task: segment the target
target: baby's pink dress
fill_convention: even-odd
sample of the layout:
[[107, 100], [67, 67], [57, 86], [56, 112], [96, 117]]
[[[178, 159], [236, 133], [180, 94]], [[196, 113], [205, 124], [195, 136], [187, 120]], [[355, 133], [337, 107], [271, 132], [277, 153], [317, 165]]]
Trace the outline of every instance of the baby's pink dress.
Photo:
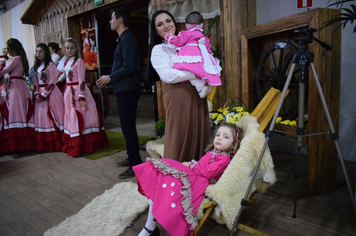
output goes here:
[[230, 155], [213, 151], [206, 153], [192, 169], [173, 159], [147, 159], [147, 162], [133, 167], [137, 179], [138, 189], [140, 193], [153, 201], [152, 213], [154, 217], [167, 231], [172, 236], [193, 235], [193, 231], [198, 223], [195, 217], [196, 212], [200, 204], [204, 198], [204, 192], [210, 183], [209, 179], [219, 179], [222, 174], [230, 162]]
[[182, 31], [179, 32], [178, 36], [173, 35], [168, 33], [165, 38], [165, 42], [173, 45], [177, 47], [181, 47], [177, 54], [177, 58], [174, 64], [173, 68], [176, 69], [189, 71], [193, 73], [198, 77], [205, 80], [209, 85], [216, 86], [220, 86], [221, 84], [220, 74], [221, 68], [218, 60], [211, 55], [211, 46], [209, 38], [202, 33], [202, 29], [196, 27], [196, 25], [192, 25], [188, 30]]
[[[76, 157], [81, 155], [82, 152], [94, 152], [102, 148], [110, 146], [104, 129], [102, 117], [98, 110], [95, 102], [85, 82], [85, 65], [83, 60], [79, 58], [74, 62], [74, 58], [72, 57], [60, 61], [58, 68], [58, 72], [64, 72], [62, 76], [66, 77], [66, 87], [64, 93], [64, 106], [65, 110], [64, 119], [64, 134], [62, 140], [63, 142], [62, 151], [66, 152], [68, 156], [72, 156]], [[86, 101], [88, 109], [86, 109], [80, 105], [80, 101]]]
[[45, 152], [49, 152], [61, 150], [62, 146], [62, 139], [64, 127], [64, 103], [62, 94], [56, 85], [57, 77], [57, 66], [52, 62], [50, 62], [45, 69], [43, 62], [36, 71], [34, 78], [34, 83], [35, 87], [34, 96], [40, 96], [41, 100], [35, 100], [34, 109], [34, 120], [37, 142], [37, 151]]
[[36, 150], [36, 143], [33, 119], [33, 104], [30, 93], [23, 79], [24, 71], [20, 57], [16, 56], [11, 59], [11, 61], [0, 71], [0, 78], [7, 73], [9, 73], [9, 81], [7, 86], [5, 99], [1, 99], [0, 109], [3, 117], [3, 126], [1, 131], [2, 135], [2, 139], [1, 147], [4, 153], [20, 152], [25, 151]]

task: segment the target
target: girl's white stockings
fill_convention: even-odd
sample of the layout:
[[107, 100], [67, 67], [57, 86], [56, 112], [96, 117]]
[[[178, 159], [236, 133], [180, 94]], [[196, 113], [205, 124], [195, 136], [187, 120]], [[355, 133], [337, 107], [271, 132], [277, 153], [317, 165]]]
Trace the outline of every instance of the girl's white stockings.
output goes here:
[[145, 224], [145, 227], [141, 231], [138, 236], [149, 236], [150, 234], [145, 228], [146, 228], [151, 231], [153, 231], [156, 227], [156, 221], [153, 216], [152, 211], [153, 202], [149, 199], [148, 204], [149, 202], [149, 208], [147, 220]]

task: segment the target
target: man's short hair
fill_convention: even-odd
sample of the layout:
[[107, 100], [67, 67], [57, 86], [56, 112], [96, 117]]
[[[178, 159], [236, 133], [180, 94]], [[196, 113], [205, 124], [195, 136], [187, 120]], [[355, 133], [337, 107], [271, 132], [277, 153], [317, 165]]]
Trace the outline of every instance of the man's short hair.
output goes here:
[[117, 20], [120, 17], [122, 17], [123, 21], [125, 27], [129, 27], [131, 23], [131, 16], [130, 12], [127, 8], [123, 7], [119, 7], [121, 8], [113, 9], [111, 12], [111, 16], [113, 12], [114, 13]]
[[48, 42], [48, 47], [52, 48], [52, 50], [54, 50], [56, 54], [59, 50], [59, 44], [55, 42], [50, 42], [49, 44]]

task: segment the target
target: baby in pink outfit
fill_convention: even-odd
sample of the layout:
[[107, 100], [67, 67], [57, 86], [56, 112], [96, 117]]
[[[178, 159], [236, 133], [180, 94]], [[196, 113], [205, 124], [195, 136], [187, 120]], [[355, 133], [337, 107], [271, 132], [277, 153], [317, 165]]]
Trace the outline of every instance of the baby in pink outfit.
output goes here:
[[209, 38], [202, 33], [203, 29], [203, 17], [199, 12], [193, 11], [186, 18], [186, 26], [187, 30], [179, 32], [178, 36], [171, 34], [167, 34], [165, 38], [165, 42], [180, 48], [175, 62], [173, 68], [176, 69], [189, 71], [195, 74], [198, 78], [190, 81], [192, 85], [196, 87], [200, 97], [204, 98], [208, 92], [212, 89], [212, 86], [221, 86], [220, 72], [221, 68], [217, 59], [212, 56], [211, 46]]

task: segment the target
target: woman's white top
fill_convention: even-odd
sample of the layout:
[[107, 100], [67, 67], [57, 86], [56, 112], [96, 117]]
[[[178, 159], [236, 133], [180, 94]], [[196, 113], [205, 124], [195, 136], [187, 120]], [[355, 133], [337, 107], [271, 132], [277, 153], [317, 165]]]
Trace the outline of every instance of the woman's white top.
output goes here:
[[175, 69], [173, 69], [174, 62], [177, 56], [177, 52], [176, 47], [170, 44], [163, 43], [155, 46], [152, 50], [151, 58], [151, 62], [153, 67], [157, 72], [163, 82], [172, 84], [190, 80], [196, 78], [194, 74], [188, 71], [184, 71]]

